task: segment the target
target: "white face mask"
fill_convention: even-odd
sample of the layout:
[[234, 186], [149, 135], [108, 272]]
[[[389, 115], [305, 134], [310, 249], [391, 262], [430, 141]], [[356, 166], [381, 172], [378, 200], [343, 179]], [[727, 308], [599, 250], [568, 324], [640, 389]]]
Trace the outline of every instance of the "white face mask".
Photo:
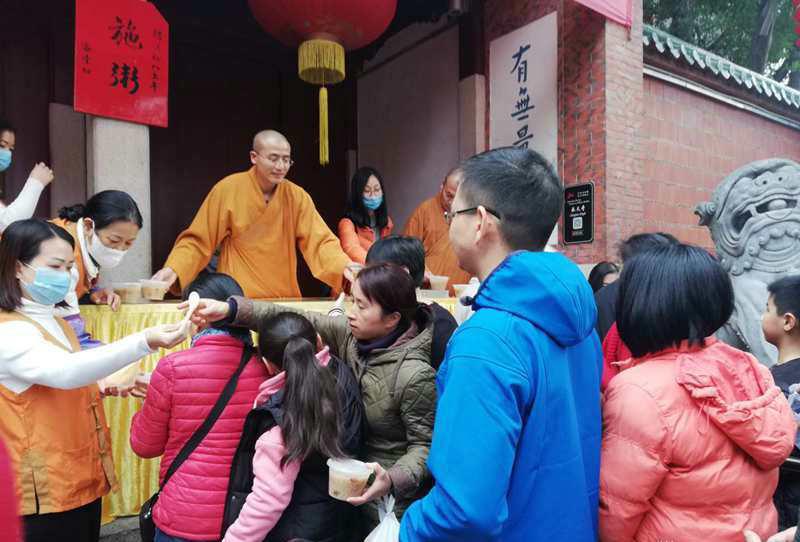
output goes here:
[[125, 255], [126, 251], [110, 248], [104, 245], [94, 230], [88, 245], [88, 251], [91, 256], [98, 264], [101, 268], [113, 268], [119, 265]]

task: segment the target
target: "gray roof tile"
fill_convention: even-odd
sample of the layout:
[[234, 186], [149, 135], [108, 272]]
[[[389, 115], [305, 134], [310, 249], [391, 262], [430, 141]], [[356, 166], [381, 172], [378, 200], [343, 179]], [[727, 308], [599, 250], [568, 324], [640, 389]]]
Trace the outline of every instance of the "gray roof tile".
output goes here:
[[664, 56], [670, 56], [677, 60], [681, 60], [701, 71], [709, 71], [717, 77], [734, 82], [738, 85], [750, 91], [800, 110], [800, 92], [760, 74], [738, 65], [715, 54], [677, 38], [664, 31], [648, 25], [644, 25], [643, 32], [643, 41], [645, 48], [653, 48]]

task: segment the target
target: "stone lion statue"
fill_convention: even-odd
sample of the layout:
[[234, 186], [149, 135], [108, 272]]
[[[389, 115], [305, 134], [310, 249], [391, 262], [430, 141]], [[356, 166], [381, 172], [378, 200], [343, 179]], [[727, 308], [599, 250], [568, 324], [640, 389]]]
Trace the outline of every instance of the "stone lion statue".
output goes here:
[[800, 272], [800, 164], [786, 159], [769, 159], [750, 163], [729, 174], [716, 188], [711, 201], [699, 204], [694, 211], [700, 218], [700, 224], [708, 227], [721, 263], [731, 276], [735, 293], [735, 308], [731, 319], [717, 334], [720, 339], [734, 346], [753, 353], [766, 366], [772, 366], [777, 358], [777, 349], [765, 341], [761, 327], [761, 316], [768, 299], [767, 285], [782, 276]]

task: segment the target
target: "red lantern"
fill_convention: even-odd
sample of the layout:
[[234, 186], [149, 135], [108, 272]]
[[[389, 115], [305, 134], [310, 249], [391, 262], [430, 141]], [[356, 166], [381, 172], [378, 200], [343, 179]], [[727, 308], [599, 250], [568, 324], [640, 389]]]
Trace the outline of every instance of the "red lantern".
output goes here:
[[256, 19], [265, 30], [290, 47], [298, 46], [298, 69], [300, 78], [307, 82], [321, 86], [320, 93], [320, 163], [324, 165], [329, 162], [327, 104], [327, 85], [341, 82], [345, 77], [345, 52], [363, 47], [378, 38], [388, 27], [395, 15], [397, 0], [247, 0]]

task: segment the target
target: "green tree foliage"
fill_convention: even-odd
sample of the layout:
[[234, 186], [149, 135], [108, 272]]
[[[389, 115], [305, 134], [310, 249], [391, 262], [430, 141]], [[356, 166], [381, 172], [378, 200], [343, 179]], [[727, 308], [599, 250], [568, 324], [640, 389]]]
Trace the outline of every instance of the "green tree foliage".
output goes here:
[[644, 21], [688, 42], [715, 53], [736, 63], [800, 89], [800, 49], [794, 44], [798, 37], [795, 33], [792, 0], [644, 0]]

